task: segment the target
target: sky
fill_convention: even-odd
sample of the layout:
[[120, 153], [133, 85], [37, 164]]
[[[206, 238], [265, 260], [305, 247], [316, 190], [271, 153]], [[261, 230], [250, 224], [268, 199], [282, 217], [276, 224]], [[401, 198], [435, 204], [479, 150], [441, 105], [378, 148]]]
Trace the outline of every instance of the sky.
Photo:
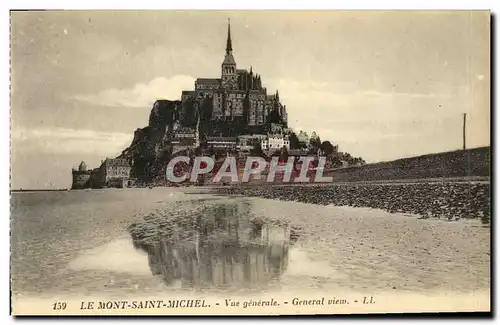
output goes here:
[[84, 160], [90, 168], [98, 167], [102, 159], [116, 156], [131, 143], [135, 129], [147, 126], [150, 111], [155, 99], [180, 99], [181, 91], [193, 89], [196, 77], [219, 77], [226, 44], [227, 18], [231, 19], [233, 52], [238, 68], [251, 68], [261, 75], [264, 86], [272, 93], [279, 88], [280, 100], [287, 106], [289, 125], [296, 131], [316, 132], [323, 139], [339, 145], [339, 150], [364, 158], [369, 163], [462, 148], [462, 113], [467, 113], [467, 148], [490, 145], [490, 20], [488, 12], [456, 11], [452, 12], [284, 11], [41, 11], [40, 12], [11, 12], [11, 188], [66, 188], [71, 186], [71, 169]]

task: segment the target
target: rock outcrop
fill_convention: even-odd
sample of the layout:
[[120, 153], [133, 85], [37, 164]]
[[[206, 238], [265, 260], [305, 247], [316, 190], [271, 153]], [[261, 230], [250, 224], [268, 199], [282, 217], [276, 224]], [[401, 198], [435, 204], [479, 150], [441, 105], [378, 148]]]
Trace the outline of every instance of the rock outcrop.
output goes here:
[[129, 160], [132, 166], [131, 175], [146, 183], [153, 182], [161, 173], [169, 159], [169, 148], [163, 142], [167, 126], [171, 126], [176, 122], [181, 123], [182, 107], [181, 101], [157, 100], [152, 109], [149, 118], [149, 123], [146, 127], [137, 129], [134, 133], [134, 137], [132, 143], [122, 153], [118, 158], [124, 158]]

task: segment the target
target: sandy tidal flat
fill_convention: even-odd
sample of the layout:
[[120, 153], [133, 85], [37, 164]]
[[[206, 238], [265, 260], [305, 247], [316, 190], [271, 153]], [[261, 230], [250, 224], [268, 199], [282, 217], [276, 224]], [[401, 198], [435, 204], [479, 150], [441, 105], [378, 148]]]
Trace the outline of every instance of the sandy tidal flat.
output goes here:
[[[139, 297], [165, 297], [190, 296], [221, 297], [228, 296], [244, 298], [299, 295], [306, 297], [333, 293], [338, 296], [419, 297], [468, 297], [464, 304], [473, 310], [475, 301], [486, 311], [489, 307], [490, 263], [490, 229], [476, 220], [447, 221], [430, 219], [422, 220], [416, 217], [374, 209], [315, 205], [255, 198], [234, 198], [209, 195], [190, 190], [163, 189], [85, 193], [47, 193], [59, 197], [48, 199], [32, 194], [18, 194], [12, 213], [12, 241], [13, 299], [20, 309], [49, 304], [58, 297], [72, 297], [75, 301], [95, 297], [106, 299], [131, 299]], [[210, 287], [201, 289], [178, 284], [166, 285], [161, 277], [153, 275], [148, 264], [148, 254], [133, 246], [128, 227], [152, 211], [166, 211], [176, 201], [183, 201], [186, 205], [199, 204], [206, 198], [230, 202], [245, 200], [250, 205], [252, 215], [285, 221], [300, 228], [298, 237], [286, 255], [287, 267], [277, 279], [264, 283], [257, 291], [233, 284], [225, 289]], [[447, 307], [452, 309], [458, 302]]]

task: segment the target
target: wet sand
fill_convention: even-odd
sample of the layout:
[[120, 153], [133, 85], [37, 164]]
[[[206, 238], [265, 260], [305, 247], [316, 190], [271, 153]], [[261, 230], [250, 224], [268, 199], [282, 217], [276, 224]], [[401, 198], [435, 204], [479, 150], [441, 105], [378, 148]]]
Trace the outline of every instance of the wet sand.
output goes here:
[[[271, 281], [257, 292], [241, 288], [229, 288], [225, 291], [215, 288], [195, 289], [178, 285], [167, 285], [157, 276], [153, 276], [149, 267], [147, 253], [134, 248], [127, 227], [152, 211], [165, 208], [174, 201], [199, 199], [207, 197], [225, 199], [205, 194], [184, 194], [200, 192], [204, 189], [165, 189], [143, 189], [112, 193], [112, 199], [106, 194], [88, 194], [85, 202], [60, 199], [38, 199], [13, 208], [13, 300], [21, 309], [49, 304], [58, 297], [71, 297], [76, 301], [89, 298], [113, 299], [191, 296], [252, 298], [262, 296], [289, 297], [294, 295], [311, 296], [322, 294], [349, 296], [373, 295], [384, 298], [388, 308], [403, 297], [442, 297], [456, 297], [451, 300], [440, 300], [444, 309], [459, 306], [458, 297], [469, 297], [468, 306], [477, 298], [484, 311], [485, 302], [489, 307], [490, 263], [490, 229], [481, 225], [478, 220], [462, 220], [455, 222], [436, 220], [420, 220], [415, 217], [376, 209], [328, 206], [253, 198], [249, 198], [253, 214], [288, 221], [301, 227], [300, 235], [289, 251], [287, 269], [275, 282]], [[47, 223], [53, 227], [43, 230], [39, 226]], [[430, 310], [429, 299], [424, 310]], [[448, 307], [443, 302], [452, 303]]]

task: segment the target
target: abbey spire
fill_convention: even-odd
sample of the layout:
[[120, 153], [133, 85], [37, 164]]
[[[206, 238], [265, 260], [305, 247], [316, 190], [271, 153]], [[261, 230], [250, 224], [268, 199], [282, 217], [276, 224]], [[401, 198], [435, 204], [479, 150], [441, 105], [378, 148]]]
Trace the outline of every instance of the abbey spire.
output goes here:
[[231, 37], [230, 22], [230, 18], [228, 18], [228, 30], [227, 37], [226, 50], [226, 54], [228, 54], [232, 52], [232, 42]]
[[226, 50], [225, 57], [222, 65], [226, 65], [229, 69], [230, 67], [228, 66], [234, 66], [234, 71], [236, 68], [236, 63], [233, 56], [233, 52], [231, 35], [230, 26], [230, 21], [228, 17], [228, 30], [226, 46]]
[[230, 89], [237, 89], [237, 80], [236, 63], [232, 53], [233, 49], [232, 48], [232, 43], [230, 27], [230, 21], [228, 18], [228, 30], [225, 56], [222, 64], [222, 68], [221, 81], [223, 88]]

